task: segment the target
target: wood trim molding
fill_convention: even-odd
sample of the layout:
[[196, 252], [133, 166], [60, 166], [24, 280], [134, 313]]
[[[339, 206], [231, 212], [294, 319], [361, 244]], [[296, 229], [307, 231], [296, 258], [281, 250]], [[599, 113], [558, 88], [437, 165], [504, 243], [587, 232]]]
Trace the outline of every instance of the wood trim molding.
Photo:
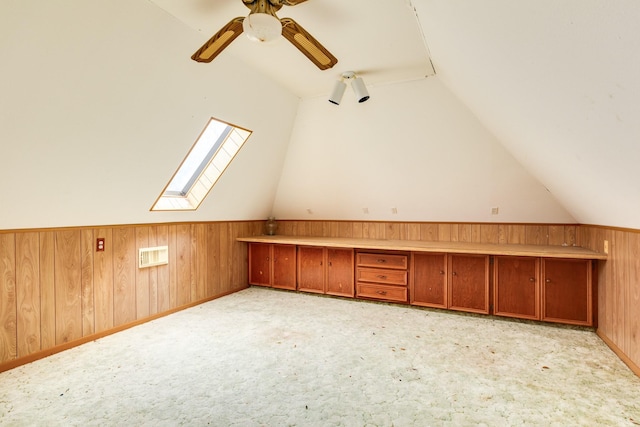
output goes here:
[[47, 357], [78, 346], [125, 330], [166, 316], [216, 299], [235, 293], [248, 288], [247, 286], [235, 290], [229, 291], [218, 295], [171, 309], [148, 317], [115, 327], [111, 329], [90, 335], [59, 345], [31, 354], [27, 356], [11, 360], [0, 364], [0, 373]]
[[597, 336], [601, 338], [603, 341], [637, 376], [640, 377], [640, 366], [636, 365], [623, 351], [619, 348], [598, 328], [596, 331]]

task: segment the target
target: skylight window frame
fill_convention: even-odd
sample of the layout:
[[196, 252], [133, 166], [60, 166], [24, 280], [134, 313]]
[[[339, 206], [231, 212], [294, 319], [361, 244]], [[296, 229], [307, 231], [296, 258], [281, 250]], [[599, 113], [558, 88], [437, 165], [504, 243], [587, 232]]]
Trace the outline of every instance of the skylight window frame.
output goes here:
[[[197, 210], [201, 204], [235, 158], [251, 135], [252, 131], [215, 118], [211, 117], [185, 157], [152, 206], [150, 211], [190, 211]], [[201, 158], [200, 163], [195, 169], [180, 191], [169, 189], [204, 136], [212, 123], [226, 126], [218, 136], [216, 141], [206, 155]]]

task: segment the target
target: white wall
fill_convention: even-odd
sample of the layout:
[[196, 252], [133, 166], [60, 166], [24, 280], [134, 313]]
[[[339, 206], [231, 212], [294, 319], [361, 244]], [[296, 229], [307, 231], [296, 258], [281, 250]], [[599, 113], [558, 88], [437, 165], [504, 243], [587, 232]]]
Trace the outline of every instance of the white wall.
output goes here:
[[[323, 98], [301, 101], [272, 214], [279, 218], [357, 220], [518, 222], [573, 223], [574, 219], [536, 179], [532, 178], [475, 117], [436, 77], [418, 81], [370, 88], [371, 99], [362, 105], [356, 103], [349, 88], [340, 106], [332, 105]], [[491, 215], [491, 207], [499, 207], [499, 215]]]
[[640, 229], [640, 122], [637, 117], [640, 107], [640, 34], [638, 30], [640, 3], [636, 0], [605, 1], [601, 0], [481, 0], [411, 0], [416, 7], [439, 76], [500, 140], [503, 144], [533, 175], [556, 195], [580, 223], [624, 227]]
[[[299, 99], [227, 55], [223, 55], [210, 64], [197, 64], [189, 57], [204, 41], [203, 37], [147, 1], [117, 0], [63, 0], [52, 2], [33, 0], [10, 0], [0, 2], [0, 177], [3, 190], [0, 205], [0, 229], [229, 219], [233, 220], [265, 218], [270, 210]], [[211, 116], [251, 129], [254, 133], [231, 166], [198, 211], [162, 213], [148, 211]]]

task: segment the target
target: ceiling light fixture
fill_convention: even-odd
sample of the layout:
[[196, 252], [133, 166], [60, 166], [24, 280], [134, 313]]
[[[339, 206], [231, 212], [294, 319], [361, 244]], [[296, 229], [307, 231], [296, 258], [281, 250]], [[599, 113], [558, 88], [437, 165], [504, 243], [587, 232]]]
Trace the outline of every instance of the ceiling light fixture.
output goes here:
[[351, 71], [347, 71], [342, 74], [336, 82], [329, 98], [329, 102], [336, 105], [340, 104], [346, 88], [346, 81], [350, 82], [353, 90], [359, 103], [367, 101], [370, 97], [368, 91], [362, 78], [356, 76], [355, 72]]
[[243, 21], [242, 26], [245, 33], [250, 40], [258, 42], [270, 42], [279, 38], [282, 34], [282, 25], [279, 19], [271, 14], [256, 12], [248, 15]]

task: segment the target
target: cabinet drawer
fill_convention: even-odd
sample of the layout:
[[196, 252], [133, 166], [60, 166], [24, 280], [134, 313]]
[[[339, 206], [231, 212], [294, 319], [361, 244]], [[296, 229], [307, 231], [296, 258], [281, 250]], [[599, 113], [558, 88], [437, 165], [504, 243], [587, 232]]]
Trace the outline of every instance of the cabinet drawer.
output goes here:
[[407, 282], [407, 272], [403, 270], [375, 269], [373, 268], [357, 268], [356, 281], [371, 282], [383, 284], [398, 285], [406, 286]]
[[358, 253], [357, 260], [357, 265], [359, 266], [398, 269], [407, 269], [408, 263], [408, 257], [405, 255], [396, 255], [380, 253], [381, 254], [371, 253]]
[[369, 283], [357, 283], [357, 297], [369, 298], [388, 301], [407, 302], [407, 287], [384, 285]]

